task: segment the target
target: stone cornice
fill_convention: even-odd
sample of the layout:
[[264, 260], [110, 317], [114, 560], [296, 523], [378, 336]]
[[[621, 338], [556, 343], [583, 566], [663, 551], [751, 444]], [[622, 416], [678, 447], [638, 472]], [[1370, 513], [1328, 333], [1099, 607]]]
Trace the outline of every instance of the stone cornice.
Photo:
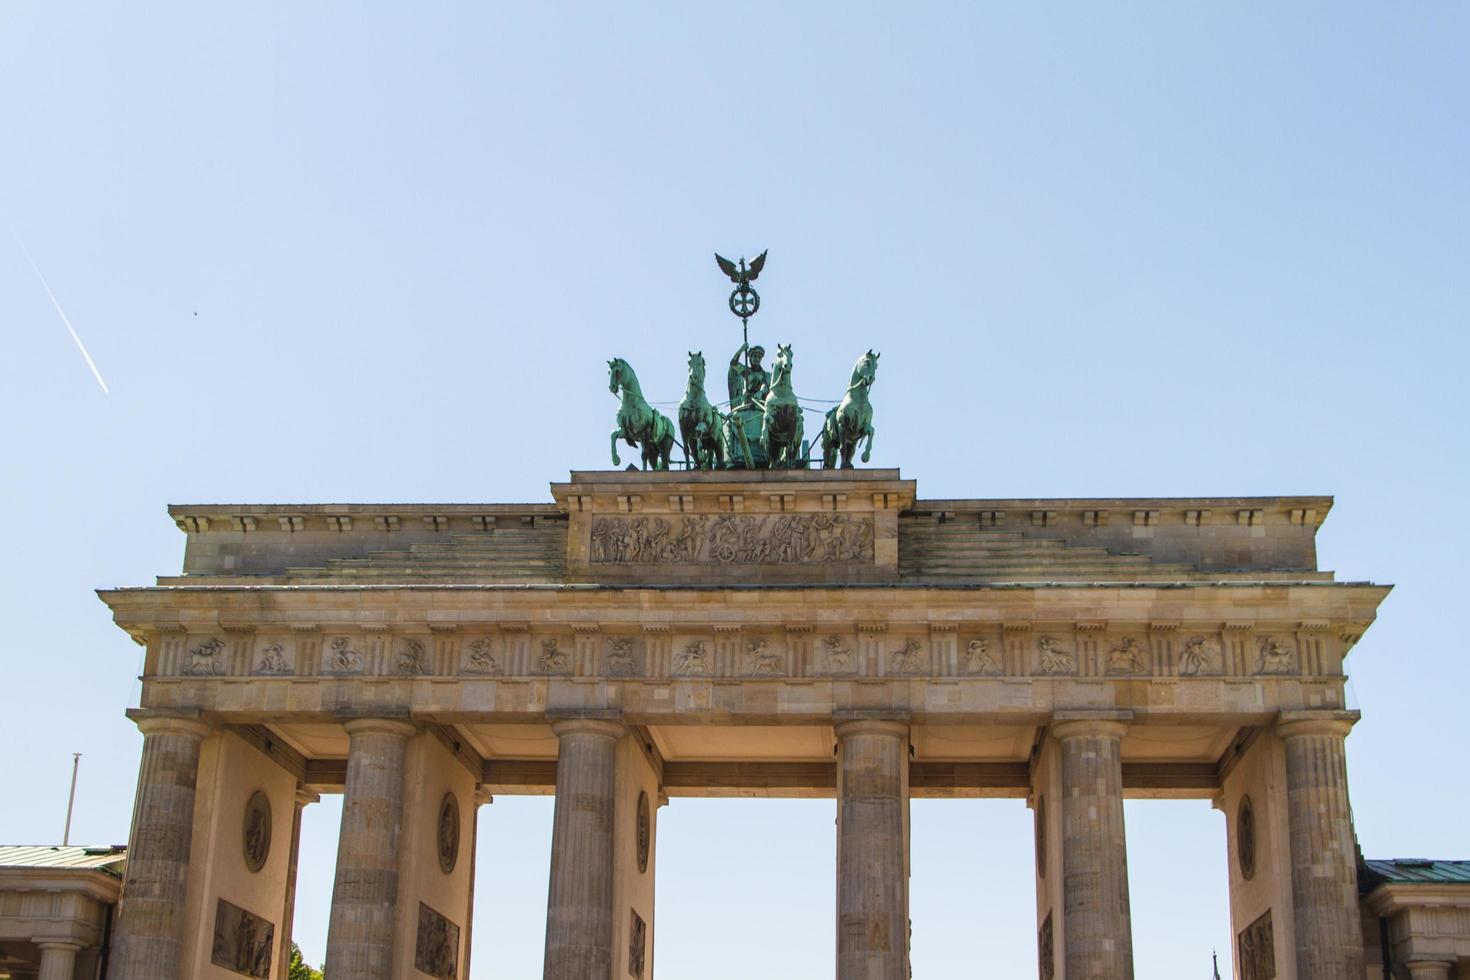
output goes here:
[[[956, 517], [961, 514], [986, 514], [985, 524], [1027, 526], [1037, 523], [1033, 515], [1045, 515], [1043, 525], [1068, 524], [1096, 527], [1116, 518], [1120, 523], [1151, 525], [1165, 523], [1193, 526], [1244, 523], [1250, 525], [1263, 520], [1319, 528], [1333, 505], [1334, 497], [1322, 495], [1288, 495], [1284, 496], [1142, 498], [1067, 498], [915, 499], [910, 511]], [[1247, 515], [1259, 513], [1260, 517], [1241, 517], [1242, 511]]]

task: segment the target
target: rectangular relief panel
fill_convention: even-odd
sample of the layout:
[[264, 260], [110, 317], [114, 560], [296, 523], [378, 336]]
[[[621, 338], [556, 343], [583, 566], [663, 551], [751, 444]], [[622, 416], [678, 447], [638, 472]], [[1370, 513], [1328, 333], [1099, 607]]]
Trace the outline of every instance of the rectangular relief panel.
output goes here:
[[436, 910], [421, 902], [419, 905], [414, 964], [416, 970], [440, 980], [457, 980], [460, 928]]
[[274, 946], [274, 924], [221, 898], [217, 903], [211, 959], [211, 964], [242, 975], [260, 980], [269, 980]]

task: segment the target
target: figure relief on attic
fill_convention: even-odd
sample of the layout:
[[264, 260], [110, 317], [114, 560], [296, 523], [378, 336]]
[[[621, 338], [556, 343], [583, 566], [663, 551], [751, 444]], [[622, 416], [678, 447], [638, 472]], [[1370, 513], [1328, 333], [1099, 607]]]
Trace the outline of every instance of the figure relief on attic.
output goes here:
[[280, 675], [293, 673], [291, 665], [285, 654], [285, 648], [280, 642], [272, 642], [262, 648], [260, 657], [254, 671], [259, 674]]
[[824, 671], [831, 673], [844, 672], [852, 669], [852, 662], [853, 652], [840, 635], [834, 633], [827, 636], [822, 640], [821, 649]]
[[1075, 673], [1076, 663], [1074, 654], [1056, 639], [1050, 636], [1041, 636], [1036, 641], [1039, 655], [1037, 663], [1037, 672], [1047, 675], [1060, 675]]
[[708, 641], [692, 640], [686, 644], [677, 657], [674, 664], [674, 674], [684, 676], [704, 676], [711, 673]]
[[889, 669], [891, 673], [904, 674], [920, 673], [927, 669], [927, 656], [925, 652], [923, 643], [917, 638], [909, 638], [901, 648], [891, 651], [889, 658]]
[[766, 675], [773, 676], [782, 674], [782, 657], [779, 651], [772, 650], [768, 640], [764, 638], [753, 638], [747, 642], [747, 673], [758, 676]]
[[1264, 675], [1277, 674], [1292, 674], [1296, 672], [1295, 649], [1273, 636], [1260, 637], [1258, 645], [1259, 651], [1255, 673]]
[[468, 647], [469, 651], [465, 667], [465, 672], [493, 676], [499, 676], [503, 674], [503, 668], [493, 652], [492, 641], [488, 638], [481, 637], [471, 642]]
[[346, 637], [335, 637], [330, 641], [326, 658], [326, 668], [329, 673], [346, 674], [362, 673], [364, 660], [361, 652], [353, 648], [350, 640]]
[[556, 638], [549, 638], [542, 641], [542, 651], [536, 659], [536, 668], [538, 672], [548, 674], [568, 673], [570, 669], [570, 658], [568, 652], [560, 647], [559, 642]]
[[964, 668], [966, 673], [985, 675], [996, 675], [1003, 672], [1000, 664], [992, 653], [992, 641], [987, 638], [974, 638], [967, 643]]
[[189, 650], [189, 661], [184, 670], [185, 674], [193, 676], [222, 676], [228, 673], [226, 662], [226, 643], [217, 637], [213, 637]]
[[1147, 662], [1142, 645], [1137, 637], [1127, 636], [1122, 638], [1118, 645], [1109, 650], [1107, 662], [1107, 673], [1111, 675], [1137, 675], [1147, 672]]
[[1204, 636], [1195, 636], [1186, 641], [1180, 655], [1179, 674], [1186, 676], [1219, 673], [1221, 661], [1221, 648], [1216, 642]]
[[413, 638], [400, 638], [397, 644], [395, 659], [395, 669], [398, 674], [422, 675], [431, 673], [427, 660], [426, 646], [423, 641]]
[[874, 556], [874, 525], [871, 517], [855, 517], [838, 513], [811, 514], [727, 515], [697, 515], [674, 518], [654, 517], [596, 517], [591, 525], [590, 550], [592, 564], [705, 564], [728, 565], [755, 564], [845, 564], [871, 562]]
[[634, 649], [634, 639], [627, 637], [608, 637], [605, 643], [605, 672], [611, 676], [631, 676], [638, 672], [637, 658]]

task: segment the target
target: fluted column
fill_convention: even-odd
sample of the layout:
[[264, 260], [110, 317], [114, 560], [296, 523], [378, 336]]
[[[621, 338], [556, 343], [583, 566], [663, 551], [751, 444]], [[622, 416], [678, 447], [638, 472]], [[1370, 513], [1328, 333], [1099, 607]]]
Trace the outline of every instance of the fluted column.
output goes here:
[[838, 923], [837, 938], [837, 980], [908, 980], [907, 806], [908, 724], [899, 721], [863, 719], [840, 722], [835, 728], [838, 741], [837, 886]]
[[1454, 965], [1451, 961], [1412, 961], [1406, 964], [1411, 980], [1450, 980], [1452, 970]]
[[201, 745], [210, 728], [195, 715], [162, 715], [138, 711], [130, 713], [144, 735], [144, 741], [125, 881], [109, 970], [111, 980], [177, 980], [179, 976], [195, 801]]
[[613, 974], [613, 935], [614, 814], [617, 743], [625, 730], [621, 723], [595, 719], [566, 719], [552, 723], [559, 742], [543, 980], [604, 980]]
[[1283, 712], [1276, 730], [1285, 747], [1288, 821], [1296, 944], [1297, 980], [1336, 980], [1363, 975], [1365, 967], [1357, 891], [1356, 860], [1346, 780], [1345, 739], [1358, 714], [1344, 711]]
[[1070, 718], [1053, 723], [1050, 733], [1060, 742], [1061, 782], [1062, 880], [1066, 977], [1087, 980], [1130, 980], [1134, 977], [1121, 769], [1121, 740], [1126, 730], [1121, 721], [1099, 718]]
[[277, 976], [284, 979], [288, 974], [294, 927], [294, 915], [297, 887], [302, 820], [304, 808], [308, 805], [319, 801], [319, 795], [298, 785], [295, 796], [285, 895], [280, 927], [277, 932]]
[[41, 956], [38, 980], [73, 980], [77, 954], [81, 946], [72, 943], [42, 941], [37, 944], [41, 952]]
[[394, 719], [355, 719], [344, 723], [350, 740], [347, 772], [324, 974], [354, 980], [388, 980], [392, 977], [405, 766], [407, 741], [417, 731], [411, 723]]

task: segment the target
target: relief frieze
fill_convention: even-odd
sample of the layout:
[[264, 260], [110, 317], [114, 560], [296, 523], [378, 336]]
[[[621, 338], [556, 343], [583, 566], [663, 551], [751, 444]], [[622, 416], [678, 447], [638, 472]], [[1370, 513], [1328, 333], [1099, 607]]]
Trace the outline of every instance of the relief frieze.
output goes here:
[[272, 642], [263, 647], [254, 669], [254, 673], [268, 675], [286, 675], [294, 672], [290, 662], [287, 658], [284, 645], [278, 642]]
[[492, 646], [492, 641], [488, 638], [482, 637], [470, 642], [464, 669], [466, 673], [479, 674], [490, 676], [501, 676], [504, 672], [502, 665], [495, 655]]
[[605, 640], [604, 661], [605, 673], [610, 676], [631, 676], [640, 673], [637, 655], [634, 649], [634, 640], [629, 637], [610, 637]]
[[1110, 675], [1136, 675], [1146, 673], [1148, 664], [1143, 645], [1137, 637], [1125, 636], [1107, 653], [1106, 673]]
[[890, 652], [888, 668], [890, 674], [920, 674], [928, 671], [928, 657], [923, 643], [916, 638], [908, 638], [902, 647]]
[[691, 640], [683, 648], [674, 660], [673, 673], [678, 676], [709, 676], [712, 672], [709, 641]]
[[1222, 653], [1220, 645], [1210, 638], [1203, 636], [1193, 636], [1185, 642], [1180, 654], [1179, 673], [1184, 676], [1191, 676], [1220, 673], [1222, 668]]
[[541, 653], [537, 656], [535, 664], [536, 672], [544, 674], [560, 674], [569, 673], [571, 668], [569, 651], [562, 649], [557, 638], [549, 638], [542, 641], [541, 646]]
[[661, 517], [597, 517], [592, 523], [590, 560], [594, 564], [622, 565], [639, 564], [738, 565], [747, 564], [827, 564], [872, 562], [874, 557], [874, 523], [872, 517], [855, 517], [839, 513], [792, 514]]
[[212, 637], [189, 650], [189, 661], [183, 671], [187, 676], [220, 676], [228, 673], [226, 662], [226, 643], [217, 637]]
[[783, 657], [779, 651], [771, 649], [769, 641], [764, 638], [751, 638], [746, 645], [746, 672], [754, 676], [775, 676], [783, 674]]
[[1052, 636], [1041, 636], [1036, 640], [1038, 655], [1037, 672], [1046, 675], [1062, 675], [1075, 673], [1076, 662], [1074, 653]]
[[964, 673], [984, 675], [997, 675], [1004, 672], [992, 649], [994, 645], [990, 638], [973, 638], [967, 644], [964, 665]]
[[1273, 636], [1265, 636], [1260, 638], [1258, 645], [1259, 652], [1256, 667], [1256, 674], [1296, 674], [1296, 660], [1294, 648]]
[[853, 671], [857, 668], [854, 660], [853, 651], [841, 635], [833, 633], [824, 637], [821, 643], [822, 669], [828, 673], [844, 673]]

